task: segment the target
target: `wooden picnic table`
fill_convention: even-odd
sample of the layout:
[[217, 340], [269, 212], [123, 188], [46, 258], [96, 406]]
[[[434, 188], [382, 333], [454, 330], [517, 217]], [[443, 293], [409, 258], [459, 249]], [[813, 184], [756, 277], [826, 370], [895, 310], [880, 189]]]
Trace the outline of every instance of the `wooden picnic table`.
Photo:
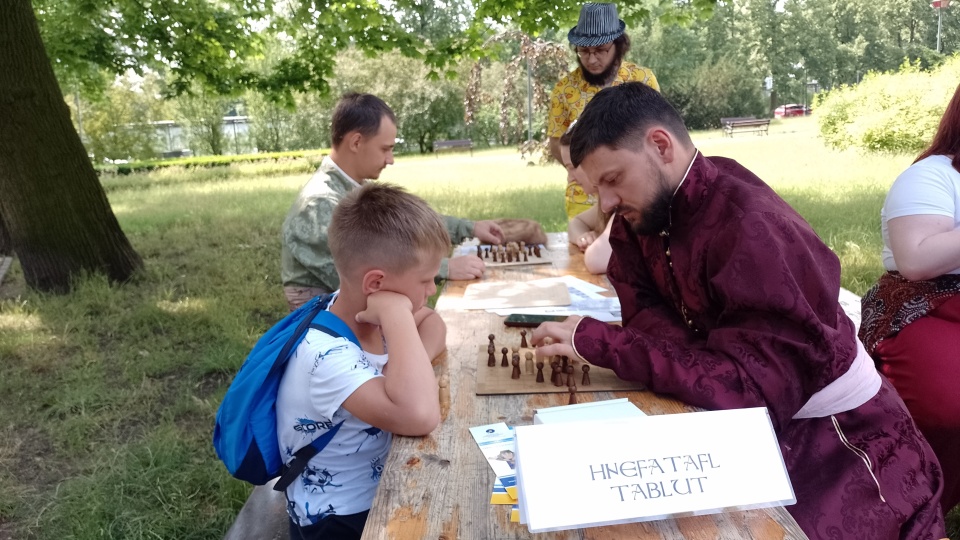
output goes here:
[[[456, 303], [471, 282], [447, 282], [435, 308], [447, 323], [447, 352], [435, 361], [436, 374], [449, 390], [449, 407], [442, 406], [442, 423], [430, 436], [418, 438], [396, 436], [362, 538], [392, 540], [425, 539], [437, 540], [558, 539], [602, 540], [607, 539], [803, 539], [807, 538], [785, 508], [781, 507], [531, 535], [525, 525], [509, 522], [509, 505], [493, 505], [489, 502], [495, 476], [467, 428], [504, 421], [509, 425], [531, 425], [534, 409], [567, 404], [568, 393], [479, 396], [475, 394], [478, 347], [487, 343], [487, 336], [493, 332], [498, 343], [520, 341], [519, 328], [505, 328], [502, 317], [482, 311], [457, 309]], [[612, 290], [604, 276], [592, 276], [585, 270], [579, 250], [569, 248], [565, 233], [551, 233], [549, 246], [554, 253], [554, 264], [487, 269], [485, 281], [530, 280], [569, 274]], [[646, 391], [585, 393], [582, 388], [577, 397], [582, 402], [626, 397], [648, 414], [669, 414], [696, 410], [675, 400]], [[571, 510], [575, 510], [576, 500], [571, 497]]]

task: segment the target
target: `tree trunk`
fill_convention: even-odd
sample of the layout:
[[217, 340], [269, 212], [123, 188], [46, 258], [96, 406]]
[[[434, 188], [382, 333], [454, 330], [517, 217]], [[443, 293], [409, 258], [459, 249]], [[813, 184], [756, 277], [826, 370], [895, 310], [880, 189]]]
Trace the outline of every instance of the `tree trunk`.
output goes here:
[[2, 213], [0, 213], [0, 256], [8, 256], [13, 253], [11, 240], [5, 225], [4, 225]]
[[103, 272], [113, 280], [124, 281], [144, 265], [120, 228], [83, 146], [71, 122], [69, 113], [43, 45], [30, 0], [4, 0], [0, 9], [0, 211], [29, 287], [46, 291], [67, 292], [73, 276], [82, 271]]

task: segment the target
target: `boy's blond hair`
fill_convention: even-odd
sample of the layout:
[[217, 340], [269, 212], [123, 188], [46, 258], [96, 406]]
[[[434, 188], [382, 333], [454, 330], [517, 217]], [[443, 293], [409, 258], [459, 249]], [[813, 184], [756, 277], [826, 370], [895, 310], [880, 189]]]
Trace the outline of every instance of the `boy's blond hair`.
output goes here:
[[439, 258], [449, 253], [451, 245], [444, 221], [424, 200], [394, 185], [368, 181], [358, 189], [352, 191], [339, 202], [333, 213], [328, 234], [328, 243], [338, 272], [343, 278], [362, 266], [381, 268], [392, 273], [402, 273], [423, 262], [425, 256], [435, 255]]

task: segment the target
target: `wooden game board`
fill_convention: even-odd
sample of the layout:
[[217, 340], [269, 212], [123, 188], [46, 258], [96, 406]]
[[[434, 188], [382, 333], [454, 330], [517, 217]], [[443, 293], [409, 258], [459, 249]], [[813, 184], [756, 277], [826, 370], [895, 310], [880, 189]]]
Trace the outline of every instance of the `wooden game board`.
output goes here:
[[[565, 393], [569, 391], [567, 385], [555, 386], [551, 381], [551, 369], [546, 359], [543, 371], [544, 383], [536, 383], [536, 366], [531, 374], [525, 371], [525, 352], [535, 352], [533, 348], [519, 348], [521, 374], [519, 379], [512, 379], [513, 366], [510, 362], [513, 353], [512, 347], [518, 345], [495, 341], [496, 354], [495, 352], [496, 366], [488, 367], [487, 345], [479, 345], [477, 351], [476, 395], [485, 395], [552, 393]], [[589, 371], [590, 385], [582, 386], [582, 362], [570, 360], [574, 367], [574, 377], [577, 388], [577, 393], [607, 391], [627, 391], [644, 389], [640, 383], [620, 380], [612, 370], [591, 365]], [[504, 345], [508, 347], [508, 367], [501, 367], [502, 354], [501, 350]]]
[[[541, 256], [531, 255], [527, 255], [527, 261], [523, 261], [522, 256], [510, 262], [502, 262], [498, 259], [494, 259], [493, 254], [488, 255], [486, 251], [491, 247], [485, 244], [479, 246], [484, 252], [483, 262], [490, 267], [506, 267], [532, 265], [547, 264], [553, 264], [554, 260], [554, 253], [544, 245], [538, 245]], [[476, 246], [473, 246], [473, 254], [476, 255]]]

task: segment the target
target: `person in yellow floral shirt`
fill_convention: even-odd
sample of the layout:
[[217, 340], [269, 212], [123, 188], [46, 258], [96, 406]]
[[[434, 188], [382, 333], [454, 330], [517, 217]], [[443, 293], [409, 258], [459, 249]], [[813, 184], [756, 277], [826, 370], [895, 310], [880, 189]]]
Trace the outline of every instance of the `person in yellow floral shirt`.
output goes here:
[[[578, 67], [560, 80], [552, 91], [547, 131], [551, 155], [561, 162], [559, 139], [576, 119], [593, 96], [603, 88], [631, 81], [642, 82], [659, 91], [659, 85], [651, 69], [622, 61], [630, 47], [630, 38], [625, 32], [625, 22], [618, 18], [616, 6], [610, 3], [587, 3], [582, 6], [577, 25], [568, 32], [568, 39], [577, 54]], [[576, 182], [569, 182], [566, 191], [566, 210], [569, 220], [597, 203]]]

